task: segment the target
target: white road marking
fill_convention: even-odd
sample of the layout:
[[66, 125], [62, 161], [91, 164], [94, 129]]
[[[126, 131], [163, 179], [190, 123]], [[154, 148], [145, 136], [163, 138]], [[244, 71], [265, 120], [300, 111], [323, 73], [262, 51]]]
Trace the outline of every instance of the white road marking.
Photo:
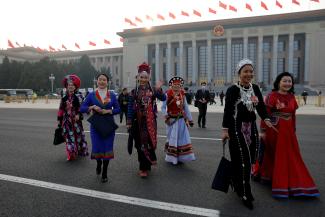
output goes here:
[[[215, 138], [201, 137], [190, 137], [191, 139], [196, 140], [205, 140], [216, 141], [220, 141], [223, 140], [219, 138]], [[116, 133], [116, 135], [123, 135], [128, 136], [128, 133]], [[166, 138], [166, 136], [164, 135], [158, 135], [158, 137], [162, 138]], [[84, 131], [85, 133], [89, 133], [91, 131]]]
[[197, 207], [176, 204], [157, 201], [126, 196], [122, 195], [114, 194], [103, 192], [87, 189], [59, 184], [42, 181], [13, 176], [2, 174], [0, 174], [0, 180], [12, 182], [34, 186], [59, 191], [80, 195], [96, 198], [112, 201], [134, 205], [164, 210], [175, 212], [183, 213], [202, 216], [213, 217], [219, 217], [220, 213], [218, 210], [209, 209]]

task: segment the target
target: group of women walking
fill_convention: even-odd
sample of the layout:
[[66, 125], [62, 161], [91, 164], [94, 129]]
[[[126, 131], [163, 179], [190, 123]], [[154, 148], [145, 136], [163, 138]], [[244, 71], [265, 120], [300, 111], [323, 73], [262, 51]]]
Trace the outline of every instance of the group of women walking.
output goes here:
[[[227, 89], [222, 127], [222, 140], [229, 140], [232, 173], [231, 182], [234, 190], [247, 208], [253, 209], [253, 196], [250, 183], [252, 175], [256, 180], [269, 181], [272, 185], [272, 196], [277, 197], [302, 196], [319, 196], [319, 192], [302, 159], [295, 131], [296, 127], [295, 112], [298, 107], [294, 95], [294, 80], [291, 74], [286, 72], [279, 74], [274, 82], [274, 88], [267, 96], [265, 102], [258, 86], [252, 83], [254, 72], [253, 62], [245, 58], [239, 62], [236, 71], [239, 81]], [[165, 120], [167, 137], [165, 148], [166, 155], [165, 160], [175, 165], [196, 159], [192, 146], [188, 127], [193, 126], [193, 121], [183, 90], [184, 80], [180, 77], [173, 77], [169, 82], [169, 89], [164, 93], [161, 87], [162, 83], [158, 82], [154, 88], [150, 84], [151, 68], [146, 62], [138, 66], [137, 82], [135, 87], [128, 96], [127, 111], [127, 128], [138, 154], [139, 168], [138, 175], [143, 178], [148, 176], [152, 165], [157, 165], [157, 159], [155, 151], [157, 147], [157, 99], [163, 102], [161, 110]], [[97, 160], [96, 174], [102, 175], [101, 182], [108, 182], [107, 170], [109, 161], [114, 158], [113, 146], [115, 134], [115, 127], [104, 136], [100, 127], [114, 125], [114, 120], [107, 118], [120, 113], [120, 107], [114, 93], [107, 90], [108, 78], [107, 74], [98, 74], [97, 79], [97, 89], [89, 94], [84, 101], [75, 92], [80, 86], [80, 79], [75, 75], [69, 75], [64, 78], [63, 83], [68, 90], [66, 95], [62, 98], [58, 115], [59, 124], [62, 125], [66, 144], [67, 161], [75, 160], [77, 156], [88, 156], [88, 150], [82, 125], [83, 113], [98, 115], [96, 122], [91, 122], [90, 133], [92, 146], [91, 159]], [[256, 122], [256, 111], [261, 119], [260, 127]]]

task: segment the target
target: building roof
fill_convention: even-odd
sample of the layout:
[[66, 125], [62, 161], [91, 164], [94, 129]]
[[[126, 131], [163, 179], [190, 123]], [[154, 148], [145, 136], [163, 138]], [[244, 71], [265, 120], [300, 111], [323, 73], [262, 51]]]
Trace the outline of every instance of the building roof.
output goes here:
[[155, 35], [186, 32], [201, 31], [206, 31], [211, 30], [217, 25], [222, 25], [226, 29], [237, 28], [250, 27], [263, 26], [276, 25], [298, 23], [303, 23], [316, 21], [325, 20], [325, 9], [320, 9], [322, 10], [318, 10], [299, 12], [282, 14], [270, 15], [257, 16], [251, 17], [238, 18], [224, 19], [208, 21], [192, 22], [190, 23], [174, 24], [159, 26], [154, 26], [149, 29], [143, 28], [127, 29], [122, 32], [116, 33], [120, 36], [124, 38]]

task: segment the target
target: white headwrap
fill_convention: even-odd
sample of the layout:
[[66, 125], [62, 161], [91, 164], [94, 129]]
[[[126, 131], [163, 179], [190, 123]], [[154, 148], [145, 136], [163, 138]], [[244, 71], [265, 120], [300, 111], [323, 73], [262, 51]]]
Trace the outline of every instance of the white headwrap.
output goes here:
[[236, 67], [236, 71], [235, 71], [238, 75], [240, 71], [243, 66], [247, 65], [251, 65], [253, 68], [253, 63], [250, 59], [244, 58], [246, 59], [242, 59], [241, 62], [240, 60]]

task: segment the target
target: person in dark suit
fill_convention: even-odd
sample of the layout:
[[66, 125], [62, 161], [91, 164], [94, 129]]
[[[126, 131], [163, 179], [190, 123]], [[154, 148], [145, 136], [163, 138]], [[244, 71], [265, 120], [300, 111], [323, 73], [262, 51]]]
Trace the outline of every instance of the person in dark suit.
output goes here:
[[206, 119], [207, 105], [210, 100], [210, 94], [208, 90], [207, 89], [206, 82], [202, 82], [201, 85], [201, 89], [198, 90], [195, 95], [195, 100], [197, 101], [198, 109], [199, 109], [198, 124], [199, 127], [206, 128]]

